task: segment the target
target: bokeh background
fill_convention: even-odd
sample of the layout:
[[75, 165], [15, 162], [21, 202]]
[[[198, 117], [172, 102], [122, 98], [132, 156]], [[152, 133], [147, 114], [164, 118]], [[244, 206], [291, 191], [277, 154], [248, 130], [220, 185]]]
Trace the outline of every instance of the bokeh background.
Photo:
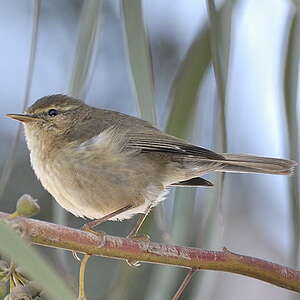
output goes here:
[[[297, 115], [299, 52], [299, 0], [229, 0], [225, 1], [185, 0], [122, 0], [25, 0], [0, 1], [0, 134], [1, 138], [0, 149], [0, 211], [13, 212], [17, 199], [26, 192], [38, 199], [41, 207], [39, 219], [67, 224], [78, 228], [84, 221], [64, 212], [38, 182], [30, 166], [29, 155], [22, 132], [18, 134], [18, 124], [4, 117], [4, 113], [18, 113], [40, 97], [55, 93], [63, 93], [82, 98], [88, 104], [141, 117], [155, 123], [160, 128], [194, 143], [222, 152], [248, 153], [267, 156], [298, 159], [298, 130]], [[153, 210], [142, 231], [149, 233], [154, 241], [218, 250], [224, 246], [233, 251], [293, 267], [299, 267], [299, 212], [298, 179], [297, 173], [292, 177], [265, 175], [231, 174], [206, 176], [215, 184], [215, 188], [179, 188], [171, 190], [168, 199]], [[89, 263], [87, 274], [87, 299], [119, 300], [130, 299], [162, 300], [170, 299], [186, 274], [186, 270], [168, 266], [144, 264], [138, 268], [131, 268], [124, 262], [105, 258], [93, 257]], [[199, 271], [193, 278], [181, 299], [299, 299], [295, 293], [247, 277], [214, 271]], [[37, 247], [49, 264], [53, 266], [76, 292], [79, 265], [69, 252]], [[115, 235], [126, 235], [135, 219], [118, 223], [107, 222], [100, 229]]]

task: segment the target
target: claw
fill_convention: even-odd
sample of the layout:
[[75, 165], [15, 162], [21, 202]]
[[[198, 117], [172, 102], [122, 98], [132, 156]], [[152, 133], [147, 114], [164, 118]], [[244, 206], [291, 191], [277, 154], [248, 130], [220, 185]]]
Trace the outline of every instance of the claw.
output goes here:
[[127, 237], [133, 239], [137, 241], [149, 242], [151, 239], [149, 235], [147, 234], [143, 234], [138, 236]]
[[132, 267], [136, 268], [141, 266], [141, 263], [139, 261], [131, 260], [126, 260], [127, 264], [131, 267]]
[[[143, 235], [128, 237], [137, 241], [149, 242], [151, 238], [150, 237], [148, 234], [141, 234]], [[126, 261], [129, 266], [137, 268], [137, 267], [141, 266], [141, 263], [139, 261], [133, 260], [126, 260]]]
[[80, 229], [82, 230], [93, 234], [103, 239], [106, 234], [104, 231], [95, 231], [89, 228], [84, 228], [84, 226]]
[[78, 255], [77, 252], [73, 251], [72, 250], [72, 254], [73, 258], [79, 262], [81, 261], [81, 260]]
[[[82, 230], [93, 234], [103, 239], [106, 234], [104, 231], [95, 231], [90, 228], [83, 226], [82, 225], [81, 230]], [[77, 253], [78, 252], [72, 251], [72, 255], [74, 259], [80, 262], [81, 262], [81, 260]]]

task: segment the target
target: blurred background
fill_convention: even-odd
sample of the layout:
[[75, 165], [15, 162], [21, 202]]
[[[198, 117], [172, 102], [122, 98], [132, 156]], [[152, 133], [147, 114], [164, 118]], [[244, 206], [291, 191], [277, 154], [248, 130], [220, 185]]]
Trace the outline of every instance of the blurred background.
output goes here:
[[[141, 117], [155, 123], [159, 128], [189, 141], [220, 152], [249, 153], [259, 155], [298, 159], [298, 131], [297, 114], [299, 51], [299, 0], [229, 0], [225, 1], [167, 0], [131, 0], [78, 0], [24, 1], [0, 1], [0, 75], [0, 140], [0, 211], [10, 212], [14, 210], [17, 199], [26, 192], [39, 200], [41, 211], [37, 218], [79, 228], [84, 222], [59, 208], [53, 199], [41, 186], [30, 167], [29, 155], [22, 132], [17, 123], [3, 117], [7, 113], [18, 113], [42, 96], [57, 93], [63, 93], [82, 98], [88, 104]], [[232, 251], [293, 267], [299, 267], [299, 213], [298, 178], [297, 173], [292, 177], [242, 174], [210, 175], [205, 177], [214, 183], [214, 188], [183, 188], [171, 189], [167, 200], [154, 209], [142, 230], [155, 241], [218, 250], [225, 246]], [[168, 266], [145, 264], [138, 268], [131, 268], [125, 262], [92, 256], [87, 269], [87, 299], [147, 299], [171, 299], [186, 274], [186, 270]], [[233, 274], [203, 270], [196, 273], [181, 299], [201, 299], [300, 299], [295, 293], [249, 278]], [[69, 252], [37, 247], [48, 262], [54, 266], [76, 292], [79, 264]], [[133, 225], [135, 219], [122, 222], [106, 222], [100, 229], [114, 235], [125, 236]]]

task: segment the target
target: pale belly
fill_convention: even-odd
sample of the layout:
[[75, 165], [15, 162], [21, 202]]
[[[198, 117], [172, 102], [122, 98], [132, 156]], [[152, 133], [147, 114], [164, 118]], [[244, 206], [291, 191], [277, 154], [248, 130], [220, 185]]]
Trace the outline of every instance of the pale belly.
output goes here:
[[157, 179], [152, 177], [153, 171], [149, 165], [141, 170], [138, 166], [138, 161], [117, 160], [113, 162], [104, 161], [96, 165], [87, 163], [73, 163], [62, 158], [50, 161], [41, 167], [34, 158], [31, 158], [33, 167], [42, 184], [62, 207], [76, 216], [97, 219], [115, 211], [128, 205], [132, 205], [134, 207], [110, 220], [118, 220], [127, 219], [138, 213], [144, 213], [149, 206], [154, 206], [163, 199], [166, 191]]

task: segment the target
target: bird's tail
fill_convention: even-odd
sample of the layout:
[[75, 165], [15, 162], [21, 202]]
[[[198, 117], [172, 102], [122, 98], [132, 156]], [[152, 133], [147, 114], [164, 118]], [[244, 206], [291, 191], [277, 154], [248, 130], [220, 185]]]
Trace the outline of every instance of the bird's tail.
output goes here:
[[295, 161], [282, 159], [261, 157], [251, 155], [239, 154], [222, 154], [225, 158], [224, 163], [216, 171], [225, 172], [250, 173], [263, 173], [270, 174], [291, 175], [294, 169], [297, 164]]

